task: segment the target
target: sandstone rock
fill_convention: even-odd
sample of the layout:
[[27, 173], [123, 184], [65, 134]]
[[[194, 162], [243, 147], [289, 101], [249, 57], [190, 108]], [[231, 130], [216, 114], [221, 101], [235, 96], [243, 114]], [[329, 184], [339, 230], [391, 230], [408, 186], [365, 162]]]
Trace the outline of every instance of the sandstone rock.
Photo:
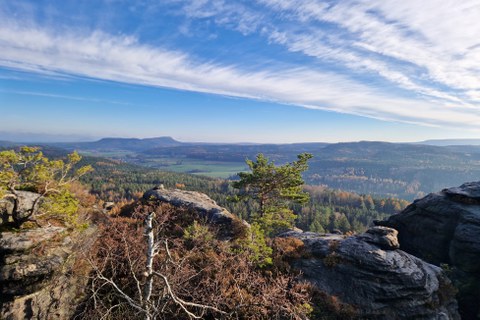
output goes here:
[[234, 232], [240, 227], [246, 227], [248, 224], [229, 212], [224, 208], [216, 204], [217, 203], [205, 194], [193, 191], [188, 191], [176, 189], [169, 189], [155, 188], [148, 191], [142, 196], [146, 200], [156, 200], [170, 204], [174, 206], [187, 208], [196, 212], [209, 223], [219, 226], [222, 230], [223, 236], [228, 239], [232, 237]]
[[28, 250], [41, 243], [50, 240], [56, 236], [67, 230], [65, 229], [67, 228], [50, 226], [50, 227], [39, 228], [27, 230], [20, 232], [4, 232], [0, 233], [0, 253], [5, 251], [10, 252], [20, 252]]
[[397, 249], [400, 247], [397, 236], [398, 234], [397, 230], [391, 228], [376, 226], [378, 227], [373, 227], [369, 229], [363, 234], [358, 237], [361, 239], [369, 243], [375, 244], [384, 250], [392, 250]]
[[[37, 193], [26, 191], [17, 191], [18, 202], [17, 213], [18, 218], [22, 219], [27, 217], [30, 215], [35, 202], [40, 195]], [[6, 196], [6, 197], [0, 200], [0, 217], [5, 218], [12, 215], [14, 209], [13, 200], [10, 196]], [[40, 201], [36, 204], [40, 206]]]
[[392, 216], [386, 221], [377, 222], [377, 224], [393, 228], [399, 231], [398, 237], [402, 249], [429, 262], [437, 265], [448, 264], [451, 271], [450, 276], [454, 283], [460, 290], [458, 297], [461, 315], [463, 319], [477, 319], [480, 311], [480, 200], [480, 182], [470, 182], [458, 187], [445, 189], [438, 193], [433, 193], [413, 203], [400, 213]]
[[[15, 232], [0, 232], [0, 319], [68, 319], [73, 313], [76, 303], [81, 297], [88, 278], [84, 275], [88, 270], [74, 270], [74, 264], [79, 253], [87, 251], [95, 239], [96, 229], [92, 227], [81, 233], [72, 233], [61, 227], [47, 227]], [[84, 273], [79, 277], [79, 271]]]
[[450, 282], [439, 267], [429, 264], [401, 250], [395, 250], [398, 246], [395, 230], [377, 227], [369, 230], [364, 235], [345, 237], [338, 235], [321, 235], [310, 232], [301, 233], [292, 231], [284, 233], [281, 237], [294, 237], [303, 241], [304, 245], [305, 255], [292, 261], [292, 266], [302, 271], [305, 279], [317, 285], [319, 289], [330, 295], [336, 296], [343, 302], [353, 305], [364, 319], [460, 319], [457, 310], [457, 305]]
[[110, 211], [114, 208], [115, 204], [114, 202], [105, 202], [103, 205], [103, 209], [108, 212], [109, 211]]

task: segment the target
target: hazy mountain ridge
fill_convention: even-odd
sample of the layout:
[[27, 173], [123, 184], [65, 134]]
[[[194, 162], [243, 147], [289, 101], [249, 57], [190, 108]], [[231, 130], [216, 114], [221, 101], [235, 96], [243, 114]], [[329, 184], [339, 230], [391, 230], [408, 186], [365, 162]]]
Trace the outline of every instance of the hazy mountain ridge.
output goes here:
[[104, 138], [97, 141], [91, 142], [67, 143], [51, 143], [53, 145], [67, 149], [75, 149], [85, 151], [105, 152], [118, 151], [126, 151], [137, 152], [156, 147], [163, 147], [178, 146], [182, 145], [182, 142], [177, 141], [170, 137], [157, 137], [153, 138], [147, 138], [143, 139], [135, 138]]
[[430, 139], [432, 140], [427, 140], [419, 142], [416, 142], [416, 144], [434, 145], [439, 146], [443, 146], [464, 145], [480, 145], [480, 139]]
[[126, 162], [167, 171], [183, 172], [225, 178], [232, 177], [240, 171], [247, 169], [244, 159], [254, 159], [258, 153], [262, 153], [279, 165], [294, 160], [299, 153], [306, 152], [312, 153], [314, 157], [310, 162], [310, 168], [304, 176], [307, 183], [314, 185], [325, 185], [332, 188], [372, 195], [398, 197], [408, 200], [421, 197], [430, 192], [463, 183], [480, 179], [480, 146], [438, 146], [432, 145], [375, 141], [348, 142], [331, 144], [325, 143], [267, 144], [216, 144], [180, 142], [170, 137], [159, 137], [150, 139], [118, 138], [106, 138], [94, 142], [53, 144], [49, 146], [62, 147], [68, 150], [78, 149], [81, 153], [107, 157]]

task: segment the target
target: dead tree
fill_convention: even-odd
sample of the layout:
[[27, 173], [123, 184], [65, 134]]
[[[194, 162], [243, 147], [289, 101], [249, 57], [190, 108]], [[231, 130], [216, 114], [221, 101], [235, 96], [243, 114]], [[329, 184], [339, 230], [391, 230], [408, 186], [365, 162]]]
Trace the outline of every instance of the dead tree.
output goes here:
[[[91, 261], [94, 272], [94, 276], [92, 280], [92, 298], [96, 301], [98, 293], [108, 287], [112, 289], [121, 302], [114, 305], [109, 308], [101, 318], [106, 319], [113, 310], [120, 307], [122, 304], [126, 304], [141, 314], [143, 319], [148, 320], [153, 320], [160, 316], [166, 304], [161, 302], [169, 299], [177, 306], [191, 319], [201, 319], [205, 312], [209, 310], [219, 314], [225, 315], [226, 313], [212, 306], [186, 301], [181, 298], [176, 294], [169, 281], [168, 277], [154, 268], [154, 260], [163, 249], [166, 257], [161, 263], [166, 264], [171, 264], [175, 267], [174, 262], [171, 256], [167, 240], [159, 241], [155, 241], [154, 229], [153, 224], [155, 213], [151, 212], [144, 218], [145, 259], [144, 271], [141, 278], [135, 270], [135, 262], [131, 257], [128, 248], [126, 253], [128, 261], [131, 276], [136, 287], [136, 295], [129, 294], [111, 277], [105, 275], [105, 266], [102, 267]], [[160, 281], [160, 285], [154, 286], [156, 278]], [[196, 314], [193, 310], [201, 310], [201, 314]], [[156, 295], [156, 299], [152, 298]]]

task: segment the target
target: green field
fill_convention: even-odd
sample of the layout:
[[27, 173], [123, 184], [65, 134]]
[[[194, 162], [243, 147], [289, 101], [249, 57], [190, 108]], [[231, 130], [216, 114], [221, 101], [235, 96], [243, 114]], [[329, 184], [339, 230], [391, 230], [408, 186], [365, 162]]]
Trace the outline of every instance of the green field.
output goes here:
[[245, 162], [216, 161], [210, 160], [195, 159], [184, 157], [158, 157], [154, 156], [144, 157], [138, 157], [135, 153], [127, 151], [119, 151], [115, 150], [110, 152], [106, 151], [99, 152], [85, 151], [81, 151], [81, 154], [87, 156], [100, 156], [125, 162], [172, 172], [186, 173], [224, 179], [231, 177], [239, 172], [249, 170]]
[[227, 178], [238, 173], [238, 172], [247, 170], [247, 167], [245, 163], [235, 162], [229, 162], [211, 161], [191, 159], [168, 159], [168, 163], [163, 162], [161, 165], [154, 165], [158, 160], [145, 164], [148, 166], [175, 172], [190, 173], [198, 175], [221, 178]]
[[137, 159], [131, 158], [124, 159], [128, 162], [137, 164], [166, 171], [185, 173], [190, 173], [192, 174], [225, 179], [231, 177], [239, 172], [249, 170], [245, 162], [235, 162], [217, 161], [185, 158], [155, 157]]

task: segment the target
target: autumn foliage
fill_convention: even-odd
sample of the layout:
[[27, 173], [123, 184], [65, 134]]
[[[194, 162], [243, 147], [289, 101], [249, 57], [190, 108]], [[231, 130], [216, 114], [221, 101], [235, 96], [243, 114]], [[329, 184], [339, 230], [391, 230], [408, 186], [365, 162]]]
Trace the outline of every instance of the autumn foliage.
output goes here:
[[[140, 295], [136, 280], [144, 281], [145, 247], [143, 219], [146, 213], [155, 212], [154, 228], [156, 239], [163, 244], [154, 260], [154, 269], [166, 277], [175, 295], [181, 300], [211, 307], [211, 309], [188, 307], [189, 311], [203, 319], [307, 319], [313, 308], [310, 303], [312, 287], [300, 281], [297, 274], [281, 271], [272, 266], [268, 269], [261, 269], [249, 256], [251, 251], [241, 246], [245, 239], [234, 239], [230, 241], [221, 241], [217, 239], [217, 230], [211, 226], [206, 225], [195, 212], [170, 206], [142, 200], [130, 207], [129, 212], [122, 212], [123, 216], [111, 217], [108, 222], [101, 227], [102, 235], [99, 239], [95, 250], [90, 253], [88, 258], [96, 270], [106, 278], [111, 279], [126, 293], [134, 299], [138, 299]], [[112, 290], [111, 285], [93, 274], [90, 283], [92, 293], [79, 310], [76, 319], [143, 319], [141, 314], [132, 308]], [[166, 294], [165, 282], [154, 281], [154, 299], [160, 311], [154, 319], [188, 319], [186, 312]]]

